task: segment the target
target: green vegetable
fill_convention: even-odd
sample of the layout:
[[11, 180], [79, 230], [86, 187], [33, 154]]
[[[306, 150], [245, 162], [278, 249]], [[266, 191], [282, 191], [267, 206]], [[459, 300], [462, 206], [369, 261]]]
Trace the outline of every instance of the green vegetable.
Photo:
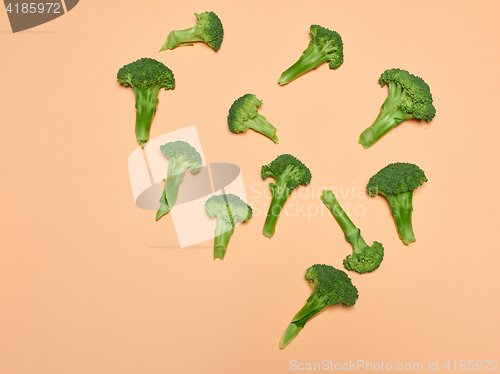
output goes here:
[[143, 58], [124, 66], [118, 71], [117, 80], [126, 87], [130, 86], [134, 90], [136, 102], [136, 123], [135, 130], [137, 139], [142, 149], [149, 140], [151, 124], [156, 111], [158, 100], [158, 93], [161, 88], [168, 90], [175, 88], [175, 80], [172, 71], [162, 63], [153, 59], [147, 58]]
[[271, 139], [276, 144], [279, 140], [275, 133], [277, 129], [268, 122], [265, 117], [257, 113], [258, 107], [262, 106], [262, 101], [252, 94], [246, 94], [235, 100], [230, 109], [229, 114], [227, 119], [229, 128], [234, 133], [244, 132], [249, 128], [261, 133]]
[[328, 62], [330, 69], [336, 69], [344, 62], [343, 49], [343, 44], [341, 36], [336, 32], [318, 25], [311, 25], [310, 30], [311, 39], [307, 48], [297, 62], [285, 71], [282, 74], [278, 82], [281, 85], [285, 85], [303, 74], [311, 70], [316, 68], [322, 64]]
[[353, 254], [346, 257], [343, 262], [345, 268], [351, 271], [355, 271], [361, 274], [373, 271], [379, 267], [384, 255], [384, 249], [381, 243], [375, 241], [370, 248], [360, 234], [360, 230], [352, 222], [340, 205], [332, 191], [327, 190], [323, 190], [321, 199], [329, 209], [339, 224], [343, 231], [346, 239], [351, 245], [353, 249]]
[[233, 232], [235, 224], [239, 221], [243, 222], [247, 222], [252, 215], [252, 208], [234, 194], [212, 195], [206, 202], [205, 209], [210, 218], [217, 217], [217, 225], [215, 230], [214, 251], [214, 260], [218, 258], [223, 261], [226, 253], [229, 240]]
[[434, 118], [436, 111], [432, 103], [433, 101], [429, 86], [424, 81], [422, 78], [412, 75], [406, 71], [395, 68], [386, 70], [380, 77], [379, 82], [383, 88], [387, 84], [389, 88], [389, 94], [382, 106], [379, 115], [373, 124], [362, 132], [358, 141], [365, 149], [370, 147], [385, 134], [390, 130], [398, 125], [406, 119], [415, 118], [425, 121], [430, 121]]
[[158, 220], [164, 215], [168, 213], [175, 204], [177, 198], [179, 186], [183, 178], [185, 171], [188, 170], [193, 174], [199, 173], [202, 162], [201, 157], [194, 147], [183, 141], [173, 141], [160, 146], [160, 149], [163, 154], [169, 161], [167, 175], [162, 196], [160, 199], [160, 208], [159, 208], [155, 219]]
[[375, 196], [379, 194], [386, 197], [389, 202], [393, 216], [394, 216], [399, 236], [406, 245], [416, 240], [413, 232], [412, 221], [412, 215], [413, 207], [412, 203], [413, 191], [427, 181], [425, 174], [418, 166], [410, 163], [392, 163], [382, 169], [370, 179], [367, 188], [371, 196]]
[[[324, 265], [316, 264], [307, 269], [305, 277], [313, 288], [313, 290], [304, 307], [296, 314], [285, 332], [280, 344], [280, 348], [284, 348], [301, 330], [309, 319], [330, 306], [338, 304], [342, 305], [353, 306], [358, 298], [358, 293], [357, 288], [353, 285], [351, 280], [345, 272], [328, 265]], [[336, 338], [332, 331], [332, 340]]]
[[278, 217], [288, 197], [294, 189], [301, 185], [305, 186], [309, 184], [311, 179], [311, 174], [309, 169], [299, 160], [293, 156], [288, 154], [284, 154], [279, 156], [268, 165], [262, 166], [261, 175], [264, 180], [269, 177], [272, 177], [276, 180], [276, 184], [270, 182], [269, 186], [273, 197], [269, 209], [262, 233], [269, 238], [273, 237]]
[[218, 16], [214, 12], [208, 11], [199, 14], [195, 13], [197, 20], [196, 24], [192, 27], [184, 30], [174, 30], [170, 32], [160, 51], [160, 52], [169, 49], [174, 49], [180, 46], [192, 46], [194, 42], [204, 42], [216, 51], [220, 48], [224, 34], [223, 26]]

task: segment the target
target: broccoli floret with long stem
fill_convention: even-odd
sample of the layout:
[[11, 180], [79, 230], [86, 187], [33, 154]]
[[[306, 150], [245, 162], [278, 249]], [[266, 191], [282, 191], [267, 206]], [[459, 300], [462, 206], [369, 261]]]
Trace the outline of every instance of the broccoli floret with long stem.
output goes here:
[[383, 88], [387, 83], [389, 90], [389, 94], [382, 106], [379, 115], [373, 124], [362, 132], [358, 141], [365, 149], [370, 147], [385, 134], [390, 130], [398, 125], [406, 119], [414, 118], [429, 122], [434, 118], [436, 111], [432, 103], [433, 101], [429, 86], [425, 83], [423, 79], [413, 75], [404, 70], [395, 68], [386, 70], [380, 77], [379, 82]]
[[163, 192], [160, 201], [160, 206], [157, 212], [156, 219], [157, 221], [164, 215], [168, 213], [172, 208], [177, 200], [179, 186], [183, 178], [185, 171], [188, 170], [194, 175], [200, 171], [202, 162], [201, 157], [194, 147], [183, 141], [173, 141], [160, 146], [160, 149], [163, 154], [169, 161], [168, 169]]
[[278, 81], [279, 85], [285, 85], [303, 74], [311, 70], [316, 68], [322, 64], [328, 62], [330, 69], [336, 69], [342, 64], [344, 59], [343, 52], [343, 44], [341, 36], [336, 32], [318, 25], [311, 25], [310, 30], [311, 39], [307, 48], [297, 62], [285, 71], [282, 74]]
[[367, 187], [370, 196], [375, 196], [379, 194], [386, 197], [389, 202], [393, 216], [394, 216], [399, 236], [406, 245], [416, 240], [413, 232], [412, 221], [412, 215], [413, 207], [412, 203], [413, 191], [427, 181], [424, 171], [416, 165], [409, 163], [392, 163], [382, 169], [376, 174], [370, 178]]
[[384, 249], [381, 243], [375, 241], [370, 248], [360, 234], [360, 230], [356, 227], [339, 204], [333, 192], [325, 189], [322, 193], [321, 199], [331, 212], [339, 224], [345, 235], [346, 240], [350, 243], [353, 249], [353, 254], [346, 257], [343, 262], [345, 268], [351, 271], [355, 271], [361, 274], [373, 271], [379, 267], [384, 255]]
[[192, 46], [194, 42], [204, 42], [216, 51], [220, 48], [224, 34], [223, 26], [218, 16], [214, 12], [208, 11], [199, 14], [195, 13], [197, 20], [196, 24], [192, 27], [184, 30], [174, 30], [170, 32], [160, 51], [160, 52], [169, 49], [174, 49], [180, 46]]
[[156, 111], [158, 100], [158, 93], [161, 88], [168, 90], [175, 88], [175, 80], [172, 71], [162, 63], [153, 59], [147, 58], [143, 58], [124, 66], [118, 71], [117, 80], [126, 87], [130, 86], [134, 89], [136, 104], [136, 125], [135, 125], [136, 139], [143, 149], [145, 145], [149, 140], [150, 132], [152, 121]]
[[217, 225], [215, 230], [214, 249], [214, 260], [218, 258], [224, 260], [229, 240], [233, 232], [235, 225], [238, 221], [247, 222], [252, 215], [252, 208], [237, 196], [233, 194], [213, 195], [205, 202], [205, 209], [210, 218], [217, 217]]
[[262, 166], [261, 175], [264, 180], [269, 177], [273, 177], [276, 181], [276, 184], [270, 182], [269, 186], [273, 197], [272, 198], [263, 230], [263, 234], [271, 239], [274, 234], [277, 221], [281, 211], [288, 197], [294, 189], [301, 185], [307, 186], [311, 180], [311, 172], [300, 160], [289, 154], [285, 154], [279, 156], [268, 165]]
[[258, 108], [262, 105], [262, 101], [252, 94], [246, 94], [235, 100], [230, 109], [229, 114], [227, 119], [229, 128], [234, 133], [244, 132], [249, 128], [261, 133], [271, 139], [276, 144], [279, 140], [275, 133], [277, 129], [266, 120], [266, 118], [258, 113]]
[[313, 288], [313, 290], [304, 307], [296, 314], [285, 332], [280, 344], [280, 348], [284, 348], [301, 330], [309, 319], [313, 317], [330, 306], [339, 304], [340, 305], [353, 306], [358, 298], [358, 291], [347, 274], [343, 271], [328, 265], [320, 264], [316, 264], [307, 269], [305, 277]]

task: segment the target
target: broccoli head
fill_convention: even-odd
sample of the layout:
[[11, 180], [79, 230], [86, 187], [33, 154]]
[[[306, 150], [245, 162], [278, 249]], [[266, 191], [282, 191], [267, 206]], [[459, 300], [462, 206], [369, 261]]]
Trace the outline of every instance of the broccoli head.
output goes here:
[[282, 74], [278, 82], [281, 85], [285, 85], [303, 74], [311, 70], [316, 68], [322, 64], [328, 62], [330, 69], [336, 69], [342, 64], [344, 59], [343, 52], [343, 44], [341, 36], [336, 32], [318, 25], [311, 25], [310, 30], [311, 39], [307, 48], [297, 62], [285, 71]]
[[202, 163], [201, 157], [194, 147], [183, 141], [173, 141], [160, 146], [160, 149], [163, 154], [169, 161], [168, 169], [163, 192], [160, 201], [160, 207], [155, 218], [158, 220], [164, 215], [168, 213], [174, 205], [177, 199], [179, 186], [183, 178], [185, 171], [188, 170], [194, 175], [200, 171]]
[[353, 306], [358, 298], [358, 291], [347, 274], [343, 271], [328, 265], [320, 264], [316, 264], [307, 269], [305, 277], [313, 288], [313, 290], [304, 307], [296, 314], [285, 332], [280, 344], [280, 348], [283, 348], [290, 343], [293, 338], [297, 335], [304, 326], [306, 322], [320, 312], [333, 305], [340, 305]]
[[205, 203], [205, 209], [210, 218], [217, 217], [217, 225], [215, 230], [214, 251], [214, 260], [218, 258], [223, 261], [226, 253], [229, 240], [233, 232], [235, 224], [239, 221], [243, 222], [247, 222], [252, 215], [252, 208], [237, 196], [233, 194], [212, 195]]
[[273, 196], [263, 230], [263, 234], [269, 238], [273, 237], [278, 217], [288, 197], [294, 189], [302, 185], [307, 186], [311, 180], [311, 172], [302, 162], [293, 156], [288, 154], [284, 154], [279, 156], [268, 165], [262, 166], [261, 175], [264, 180], [269, 177], [272, 177], [276, 180], [276, 184], [272, 183], [269, 184]]
[[352, 222], [340, 205], [332, 191], [324, 190], [322, 193], [321, 199], [331, 212], [339, 224], [345, 235], [346, 240], [350, 243], [353, 249], [353, 254], [346, 257], [343, 262], [345, 268], [351, 271], [355, 271], [361, 274], [373, 271], [379, 267], [384, 255], [384, 249], [381, 243], [375, 241], [370, 248], [360, 234], [360, 230]]
[[413, 232], [412, 221], [412, 215], [413, 207], [412, 203], [413, 191], [427, 181], [424, 171], [416, 165], [409, 163], [392, 163], [382, 169], [376, 174], [370, 178], [367, 187], [370, 196], [375, 196], [379, 194], [386, 197], [389, 202], [393, 216], [394, 216], [399, 236], [406, 245], [416, 240]]
[[179, 46], [192, 46], [194, 42], [204, 42], [216, 51], [220, 48], [224, 34], [223, 26], [218, 16], [214, 12], [208, 11], [199, 14], [195, 13], [197, 20], [196, 24], [192, 27], [184, 30], [174, 30], [170, 32], [160, 51], [160, 52], [169, 49], [173, 49]]
[[149, 140], [150, 130], [153, 118], [155, 114], [158, 101], [158, 93], [161, 88], [168, 90], [175, 88], [175, 80], [172, 71], [162, 63], [153, 59], [147, 58], [143, 58], [124, 66], [118, 71], [117, 80], [126, 87], [131, 86], [135, 92], [136, 108], [136, 124], [135, 126], [136, 138], [143, 149], [145, 145]]
[[430, 121], [434, 118], [436, 111], [432, 103], [433, 101], [429, 86], [425, 83], [423, 79], [413, 75], [404, 70], [395, 68], [386, 70], [380, 77], [379, 82], [383, 88], [387, 83], [389, 90], [389, 94], [382, 106], [379, 115], [373, 124], [362, 132], [358, 141], [365, 149], [371, 146], [385, 134], [390, 130], [398, 125], [406, 119], [416, 118], [425, 121]]
[[276, 144], [279, 140], [275, 133], [277, 129], [268, 122], [265, 117], [259, 114], [257, 110], [262, 105], [262, 101], [252, 94], [246, 94], [235, 100], [230, 109], [228, 117], [228, 125], [230, 130], [235, 133], [244, 132], [249, 128], [261, 133], [271, 139]]

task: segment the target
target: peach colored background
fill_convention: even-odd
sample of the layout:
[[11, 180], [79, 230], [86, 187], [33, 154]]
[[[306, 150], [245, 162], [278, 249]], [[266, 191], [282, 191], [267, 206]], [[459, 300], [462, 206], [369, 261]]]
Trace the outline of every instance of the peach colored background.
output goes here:
[[[1, 161], [0, 344], [0, 373], [108, 373], [290, 373], [290, 361], [307, 362], [363, 360], [396, 364], [434, 361], [499, 359], [499, 226], [498, 121], [500, 56], [498, 46], [500, 3], [496, 1], [194, 1], [85, 1], [65, 16], [25, 32], [11, 34], [6, 14], [0, 11], [1, 81], [0, 119]], [[333, 217], [324, 208], [322, 217], [280, 217], [274, 239], [262, 237], [263, 211], [235, 230], [224, 262], [212, 261], [212, 240], [190, 248], [179, 249], [170, 215], [155, 223], [155, 213], [136, 208], [130, 188], [126, 159], [135, 148], [133, 91], [116, 84], [116, 72], [125, 64], [142, 57], [155, 57], [173, 70], [177, 84], [175, 91], [162, 91], [151, 137], [196, 124], [207, 162], [233, 162], [241, 167], [251, 203], [257, 208], [269, 198], [257, 197], [269, 184], [260, 180], [260, 167], [282, 153], [293, 153], [312, 169], [313, 183], [294, 194], [287, 204], [323, 208], [316, 195], [322, 186], [363, 190], [370, 176], [391, 161], [415, 162], [425, 170], [430, 181], [414, 194], [414, 226], [417, 242], [406, 248], [398, 238], [387, 202], [361, 194], [338, 196], [341, 204], [362, 205], [366, 214], [352, 217], [367, 241], [380, 240], [387, 250], [383, 265], [372, 274], [349, 273], [361, 296], [354, 307], [332, 307], [312, 320], [286, 350], [277, 349], [284, 330], [311, 293], [303, 273], [313, 263], [326, 263], [342, 268], [342, 260], [351, 250]], [[408, 120], [367, 151], [356, 142], [361, 131], [373, 122], [388, 91], [376, 83], [382, 71], [398, 66], [424, 78], [431, 87], [438, 115], [430, 125]], [[308, 27], [314, 22], [338, 31], [345, 42], [345, 63], [336, 71], [329, 70], [326, 64], [282, 88], [276, 83], [282, 71], [298, 59], [308, 42]], [[223, 21], [226, 35], [219, 53], [202, 44], [157, 54], [169, 31], [194, 25], [193, 13], [213, 9]], [[279, 146], [253, 131], [236, 136], [227, 131], [226, 116], [232, 101], [248, 91], [265, 101], [259, 112], [278, 128]]]

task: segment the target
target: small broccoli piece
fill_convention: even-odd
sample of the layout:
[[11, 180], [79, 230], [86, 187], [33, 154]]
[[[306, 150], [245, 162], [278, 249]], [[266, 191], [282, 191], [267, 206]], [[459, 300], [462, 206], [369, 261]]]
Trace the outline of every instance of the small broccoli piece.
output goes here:
[[215, 230], [214, 251], [214, 260], [218, 258], [223, 261], [226, 253], [229, 240], [233, 232], [235, 224], [239, 221], [243, 222], [247, 222], [252, 215], [252, 208], [237, 196], [233, 194], [212, 195], [205, 203], [205, 209], [210, 218], [217, 217], [217, 225]]
[[370, 178], [367, 187], [370, 196], [375, 196], [379, 194], [386, 197], [389, 202], [393, 216], [394, 216], [399, 236], [406, 245], [416, 240], [413, 232], [412, 221], [412, 215], [413, 207], [412, 203], [413, 191], [427, 181], [425, 174], [418, 166], [410, 163], [392, 163], [382, 169], [376, 174]]
[[174, 49], [180, 46], [192, 46], [194, 42], [204, 42], [216, 51], [220, 48], [224, 34], [223, 26], [218, 16], [214, 12], [208, 11], [199, 14], [195, 13], [197, 20], [196, 24], [192, 27], [184, 30], [174, 30], [170, 32], [160, 51], [160, 52], [169, 49]]
[[279, 156], [268, 165], [262, 166], [261, 175], [264, 180], [269, 177], [273, 177], [276, 181], [276, 184], [270, 182], [269, 186], [273, 197], [269, 209], [263, 230], [263, 234], [271, 239], [275, 232], [276, 223], [282, 209], [288, 197], [294, 189], [302, 185], [307, 186], [311, 180], [311, 172], [302, 162], [293, 156], [288, 154], [284, 154]]
[[244, 132], [249, 128], [261, 133], [271, 139], [276, 144], [279, 140], [275, 133], [277, 129], [268, 122], [265, 117], [257, 113], [258, 107], [262, 106], [262, 101], [252, 94], [246, 94], [235, 100], [229, 111], [228, 119], [228, 125], [230, 130], [235, 133]]
[[336, 32], [318, 25], [311, 25], [310, 30], [310, 34], [311, 38], [310, 43], [297, 62], [285, 71], [282, 74], [278, 82], [281, 85], [285, 85], [303, 74], [315, 68], [328, 61], [330, 69], [336, 69], [342, 64], [344, 59], [343, 52], [343, 44], [341, 36]]
[[398, 125], [406, 119], [415, 118], [430, 122], [434, 118], [436, 111], [432, 103], [433, 101], [429, 86], [425, 83], [423, 79], [413, 75], [404, 70], [395, 68], [386, 70], [380, 77], [379, 82], [383, 88], [387, 83], [389, 90], [389, 94], [382, 106], [379, 115], [373, 124], [362, 132], [358, 141], [365, 149], [371, 146], [385, 134], [390, 130]]
[[143, 58], [124, 66], [118, 71], [117, 80], [126, 87], [131, 86], [135, 93], [136, 105], [136, 127], [135, 125], [136, 138], [143, 149], [149, 139], [151, 124], [156, 111], [158, 100], [158, 94], [160, 89], [170, 90], [175, 88], [175, 80], [172, 71], [162, 63], [153, 59], [147, 58]]
[[183, 141], [173, 141], [160, 146], [160, 149], [163, 154], [169, 161], [168, 169], [163, 192], [160, 201], [160, 207], [157, 212], [156, 219], [157, 221], [164, 215], [168, 213], [175, 204], [177, 199], [179, 186], [183, 178], [185, 171], [188, 170], [194, 175], [200, 171], [202, 162], [201, 157], [194, 147]]
[[344, 232], [346, 240], [350, 243], [353, 249], [353, 254], [346, 257], [343, 262], [345, 268], [351, 271], [355, 271], [361, 274], [373, 271], [379, 267], [384, 255], [384, 249], [381, 243], [375, 241], [370, 248], [360, 234], [360, 230], [352, 222], [340, 205], [332, 191], [327, 190], [323, 190], [321, 199], [331, 212]]
[[313, 291], [307, 300], [305, 306], [296, 314], [285, 332], [280, 344], [280, 348], [283, 348], [290, 343], [293, 338], [297, 336], [308, 320], [328, 307], [337, 304], [342, 305], [353, 306], [358, 298], [358, 291], [347, 274], [343, 271], [328, 265], [320, 264], [316, 264], [307, 269], [305, 276], [309, 283], [313, 287]]

